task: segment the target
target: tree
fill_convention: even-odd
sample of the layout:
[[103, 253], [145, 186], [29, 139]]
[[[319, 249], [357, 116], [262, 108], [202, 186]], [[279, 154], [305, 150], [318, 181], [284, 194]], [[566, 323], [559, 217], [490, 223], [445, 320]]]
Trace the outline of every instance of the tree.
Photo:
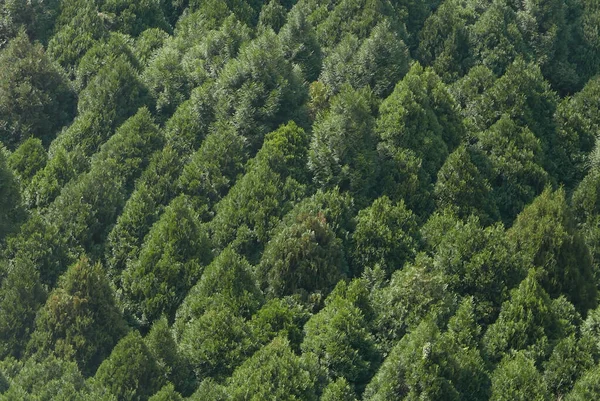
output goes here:
[[597, 292], [592, 264], [589, 251], [583, 239], [576, 229], [573, 219], [566, 202], [564, 189], [553, 192], [547, 188], [536, 200], [521, 212], [508, 234], [514, 247], [514, 251], [524, 258], [525, 263], [541, 268], [544, 274], [541, 278], [541, 283], [551, 297], [555, 298], [563, 295], [576, 306], [582, 314], [597, 305]]
[[58, 287], [49, 295], [45, 305], [38, 313], [36, 319], [36, 328], [28, 345], [29, 354], [39, 353], [43, 355], [53, 354], [65, 360], [73, 360], [85, 375], [91, 375], [110, 352], [115, 344], [126, 332], [125, 322], [115, 304], [112, 292], [101, 265], [91, 263], [87, 258], [82, 258], [68, 269], [59, 282]]
[[9, 265], [9, 270], [3, 273], [4, 277], [0, 286], [0, 339], [0, 357], [5, 358], [9, 356], [20, 358], [23, 354], [29, 338], [34, 329], [34, 323], [38, 309], [42, 306], [46, 296], [46, 292], [40, 281], [40, 274], [35, 264], [28, 260], [16, 259]]
[[485, 162], [489, 163], [486, 176], [492, 187], [492, 194], [503, 221], [509, 225], [521, 210], [537, 196], [543, 189], [549, 178], [543, 167], [544, 161], [541, 143], [529, 129], [519, 127], [517, 123], [504, 115], [488, 129], [479, 133], [475, 149], [483, 154], [483, 166], [485, 171]]
[[183, 399], [179, 393], [175, 391], [173, 384], [167, 384], [158, 392], [148, 399], [148, 401], [183, 401]]
[[224, 198], [215, 206], [216, 216], [210, 223], [213, 241], [219, 248], [223, 249], [232, 242], [236, 250], [253, 262], [269, 239], [272, 231], [279, 222], [280, 218], [290, 210], [292, 201], [302, 198], [305, 192], [305, 184], [307, 180], [306, 159], [308, 148], [308, 139], [305, 132], [294, 123], [290, 122], [269, 134], [265, 139], [263, 146], [254, 159], [248, 163], [245, 175], [239, 179]]
[[6, 152], [0, 142], [0, 244], [5, 236], [15, 230], [20, 222], [22, 217], [21, 200], [21, 196], [19, 184], [10, 166], [10, 159], [7, 160]]
[[176, 333], [180, 335], [186, 325], [214, 307], [225, 305], [238, 316], [249, 318], [260, 308], [262, 301], [262, 295], [258, 287], [251, 267], [247, 261], [230, 248], [226, 248], [205, 268], [203, 274], [194, 287], [190, 289], [184, 301], [177, 311], [177, 318], [174, 326]]
[[105, 22], [96, 7], [95, 1], [91, 0], [73, 0], [70, 9], [66, 1], [62, 1], [63, 8], [56, 27], [55, 28], [56, 32], [50, 40], [48, 44], [48, 54], [66, 70], [71, 77], [74, 77], [77, 66], [80, 60], [84, 55], [90, 49], [100, 40], [104, 39], [108, 34], [108, 30], [105, 26]]
[[313, 180], [323, 189], [329, 189], [337, 186], [343, 191], [349, 191], [359, 204], [364, 204], [373, 196], [375, 180], [377, 173], [376, 137], [373, 133], [374, 118], [372, 116], [373, 99], [369, 90], [356, 91], [347, 86], [336, 96], [331, 101], [331, 106], [328, 112], [318, 116], [314, 126], [314, 130], [310, 148], [308, 165], [314, 176]]
[[379, 345], [384, 354], [388, 353], [392, 347], [410, 331], [414, 330], [427, 316], [443, 321], [451, 315], [456, 303], [456, 295], [448, 290], [448, 278], [440, 271], [433, 268], [432, 260], [423, 254], [418, 254], [414, 263], [405, 265], [403, 269], [394, 272], [388, 285], [373, 290], [372, 301], [375, 314], [373, 324]]
[[273, 398], [284, 401], [301, 400], [313, 401], [317, 399], [315, 392], [315, 383], [311, 372], [301, 358], [295, 355], [290, 348], [286, 340], [279, 337], [258, 351], [238, 368], [227, 382], [227, 390], [232, 400], [237, 401]]
[[310, 82], [317, 79], [321, 70], [322, 58], [323, 57], [321, 49], [317, 40], [314, 28], [309, 21], [309, 8], [302, 2], [297, 2], [287, 15], [287, 20], [278, 34], [283, 47], [285, 58], [292, 63], [299, 65], [306, 80]]
[[519, 352], [512, 356], [507, 355], [500, 364], [494, 371], [492, 375], [492, 392], [490, 400], [496, 401], [511, 400], [524, 400], [547, 401], [551, 398], [542, 376], [535, 366], [534, 361], [523, 352]]
[[359, 211], [357, 218], [357, 226], [352, 236], [353, 246], [353, 256], [354, 272], [359, 273], [363, 270], [368, 268], [372, 269], [378, 266], [388, 274], [403, 267], [405, 263], [413, 259], [418, 247], [419, 237], [417, 230], [417, 225], [415, 217], [411, 211], [407, 209], [403, 201], [394, 204], [386, 195], [374, 201], [368, 208]]
[[122, 273], [121, 282], [124, 298], [135, 317], [145, 326], [164, 314], [172, 319], [178, 306], [183, 300], [187, 292], [201, 275], [203, 269], [212, 259], [211, 243], [205, 227], [201, 225], [195, 210], [185, 196], [180, 196], [171, 202], [161, 217], [154, 225], [146, 237], [138, 258], [130, 262]]
[[115, 0], [108, 0], [100, 3], [100, 9], [106, 16], [111, 25], [117, 30], [121, 32], [135, 37], [145, 30], [154, 27], [161, 28], [168, 32], [170, 27], [162, 11], [160, 0], [137, 0], [133, 1]]
[[[416, 62], [405, 77], [396, 86], [393, 93], [381, 103], [376, 131], [381, 140], [378, 148], [385, 167], [382, 167], [382, 179], [385, 193], [393, 199], [403, 198], [410, 201], [409, 206], [418, 213], [426, 207], [419, 196], [413, 192], [427, 192], [449, 152], [458, 145], [463, 135], [464, 128], [457, 112], [456, 104], [439, 77], [430, 69], [424, 69]], [[416, 175], [412, 191], [402, 190], [406, 185], [403, 174]], [[421, 206], [417, 209], [413, 208], [413, 204]]]
[[137, 259], [145, 237], [162, 213], [164, 208], [175, 195], [175, 182], [182, 167], [183, 162], [176, 151], [171, 146], [166, 146], [162, 151], [155, 153], [146, 169], [136, 183], [135, 188], [125, 204], [121, 213], [106, 239], [105, 254], [107, 273], [112, 280], [120, 276], [121, 272], [126, 266], [127, 260], [133, 260]]
[[250, 148], [256, 151], [260, 146], [266, 134], [292, 119], [300, 124], [305, 120], [303, 104], [308, 96], [300, 73], [285, 59], [280, 40], [272, 31], [267, 31], [242, 49], [238, 57], [225, 65], [216, 83], [217, 103], [216, 114], [217, 120], [231, 122], [242, 136], [247, 138]]
[[498, 319], [488, 329], [483, 338], [483, 349], [488, 358], [493, 361], [498, 361], [512, 350], [517, 351], [525, 351], [537, 362], [546, 358], [550, 353], [556, 342], [573, 328], [569, 322], [561, 322], [556, 309], [558, 305], [557, 301], [552, 301], [539, 282], [535, 270], [531, 269], [528, 275], [518, 287], [511, 292], [511, 298], [503, 304]]
[[18, 367], [18, 373], [12, 378], [10, 388], [0, 396], [0, 400], [5, 401], [20, 399], [47, 401], [54, 400], [62, 401], [73, 400], [85, 400], [114, 401], [115, 399], [91, 383], [85, 381], [74, 362], [62, 360], [53, 355], [43, 359], [30, 358], [25, 363]]
[[587, 371], [576, 383], [573, 389], [564, 399], [568, 401], [582, 401], [597, 398], [600, 394], [600, 368], [597, 366]]
[[39, 137], [47, 146], [60, 128], [70, 122], [75, 113], [75, 94], [70, 84], [62, 72], [48, 57], [40, 44], [31, 43], [24, 32], [20, 32], [0, 53], [0, 141], [11, 148], [15, 148], [26, 139], [32, 136]]
[[450, 154], [438, 172], [437, 178], [433, 193], [436, 199], [436, 203], [439, 209], [452, 209], [460, 217], [464, 219], [471, 215], [477, 216], [483, 224], [490, 223], [498, 219], [499, 213], [493, 197], [492, 188], [489, 181], [473, 162], [471, 155], [472, 150], [462, 145]]
[[257, 267], [257, 275], [262, 287], [269, 296], [276, 297], [297, 293], [308, 294], [315, 292], [328, 293], [340, 279], [344, 277], [347, 269], [341, 243], [329, 226], [325, 217], [322, 213], [314, 215], [299, 215], [294, 223], [290, 225], [281, 225], [275, 232], [272, 238], [266, 246], [260, 263]]
[[369, 333], [366, 319], [362, 312], [348, 300], [333, 294], [334, 299], [327, 299], [327, 305], [320, 312], [312, 317], [305, 325], [305, 338], [301, 346], [303, 353], [312, 353], [318, 358], [320, 363], [327, 371], [328, 376], [333, 380], [342, 377], [346, 379], [361, 392], [377, 367], [379, 355], [376, 349], [373, 336]]
[[[26, 188], [29, 183], [35, 174], [45, 166], [48, 159], [48, 155], [40, 139], [32, 137], [26, 140], [13, 152], [8, 156], [7, 161], [19, 179], [22, 188]], [[6, 210], [9, 209], [5, 207], [2, 209]]]
[[117, 343], [109, 357], [104, 360], [96, 372], [95, 380], [119, 400], [130, 401], [139, 401], [146, 400], [163, 386], [164, 382], [160, 369], [144, 342], [138, 331], [132, 331]]
[[237, 314], [226, 305], [218, 304], [199, 316], [195, 317], [186, 324], [178, 340], [178, 345], [181, 353], [191, 365], [198, 381], [212, 377], [219, 381], [231, 375], [235, 368], [239, 365], [257, 349], [248, 322]]
[[32, 40], [36, 40], [46, 44], [48, 39], [52, 32], [55, 20], [59, 11], [60, 2], [55, 0], [51, 1], [46, 1], [36, 0], [24, 4], [18, 1], [12, 0], [4, 1], [0, 8], [0, 46], [17, 35], [19, 31], [23, 31], [27, 33]]
[[164, 393], [169, 395], [175, 398], [175, 389], [188, 396], [193, 390], [196, 383], [190, 366], [179, 352], [176, 342], [168, 324], [166, 317], [163, 317], [155, 321], [144, 340], [149, 351], [152, 355], [160, 369], [165, 380], [174, 384], [169, 384], [163, 388], [159, 394]]

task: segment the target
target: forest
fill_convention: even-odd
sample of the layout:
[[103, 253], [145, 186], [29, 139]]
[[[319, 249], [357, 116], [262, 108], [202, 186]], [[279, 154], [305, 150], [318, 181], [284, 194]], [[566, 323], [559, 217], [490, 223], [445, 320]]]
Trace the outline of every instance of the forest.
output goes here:
[[588, 401], [600, 399], [600, 8], [599, 0], [0, 0], [0, 401], [358, 401]]

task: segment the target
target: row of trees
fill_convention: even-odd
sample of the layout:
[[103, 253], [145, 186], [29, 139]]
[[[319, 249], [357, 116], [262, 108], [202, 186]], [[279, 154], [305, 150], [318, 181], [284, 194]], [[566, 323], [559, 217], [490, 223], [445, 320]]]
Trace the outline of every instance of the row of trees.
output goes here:
[[49, 400], [365, 400], [424, 399], [509, 400], [592, 399], [600, 397], [600, 308], [597, 301], [600, 284], [600, 77], [599, 9], [592, 0], [537, 0], [301, 1], [35, 0], [0, 4], [0, 293], [0, 399]]

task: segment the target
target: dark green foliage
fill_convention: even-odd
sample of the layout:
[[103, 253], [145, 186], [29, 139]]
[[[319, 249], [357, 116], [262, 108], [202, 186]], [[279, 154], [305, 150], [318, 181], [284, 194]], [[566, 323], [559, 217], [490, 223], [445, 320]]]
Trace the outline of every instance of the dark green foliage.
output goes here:
[[[56, 28], [56, 32], [48, 44], [48, 54], [63, 67], [71, 76], [75, 76], [75, 71], [80, 60], [89, 49], [93, 47], [96, 42], [106, 37], [108, 33], [103, 19], [103, 15], [98, 12], [93, 0], [85, 0], [81, 1], [76, 1], [72, 8], [72, 15], [64, 8], [60, 18], [65, 20]], [[64, 0], [63, 3], [68, 3]]]
[[[150, 352], [156, 361], [165, 379], [174, 384], [178, 391], [184, 394], [188, 394], [193, 390], [195, 382], [189, 365], [179, 353], [174, 337], [169, 327], [167, 319], [164, 317], [155, 321], [150, 331], [144, 340]], [[159, 393], [164, 393], [176, 398], [175, 394], [173, 384], [165, 386]]]
[[596, 366], [585, 373], [581, 379], [577, 381], [574, 388], [564, 399], [568, 401], [583, 401], [597, 398], [600, 394], [600, 368]]
[[290, 297], [284, 298], [275, 298], [268, 301], [262, 307], [253, 317], [250, 323], [255, 337], [258, 343], [266, 345], [277, 336], [287, 338], [291, 347], [297, 352], [300, 348], [300, 344], [304, 336], [302, 328], [310, 316], [308, 310], [294, 298]]
[[266, 293], [272, 297], [279, 297], [296, 293], [305, 294], [316, 292], [328, 293], [340, 279], [346, 275], [347, 268], [343, 252], [341, 240], [337, 238], [322, 213], [299, 215], [296, 221], [289, 225], [281, 226], [276, 231], [265, 248], [261, 261], [257, 268], [257, 276]]
[[390, 94], [397, 82], [409, 71], [409, 59], [408, 50], [402, 40], [398, 37], [398, 33], [393, 31], [389, 22], [385, 21], [379, 24], [372, 30], [371, 35], [362, 42], [355, 36], [351, 35], [345, 36], [332, 52], [324, 60], [320, 81], [327, 85], [329, 93], [336, 94], [341, 90], [344, 84], [348, 84], [357, 89], [369, 86], [377, 97], [384, 97]]
[[70, 267], [58, 283], [58, 287], [49, 295], [45, 305], [38, 313], [36, 319], [36, 328], [28, 346], [29, 353], [54, 354], [62, 359], [75, 361], [83, 373], [87, 375], [93, 374], [104, 358], [109, 355], [113, 347], [126, 331], [124, 321], [115, 305], [112, 293], [101, 264], [92, 264], [88, 259], [83, 258]]
[[[28, 184], [36, 173], [46, 165], [48, 158], [47, 153], [42, 144], [42, 141], [38, 138], [29, 138], [22, 143], [15, 151], [11, 153], [7, 160], [9, 164], [21, 182], [21, 186], [24, 187]], [[3, 207], [4, 211], [9, 208]]]
[[8, 46], [0, 51], [0, 141], [11, 148], [15, 148], [23, 141], [32, 136], [42, 139], [46, 146], [50, 143], [57, 131], [74, 117], [75, 109], [75, 95], [68, 81], [62, 72], [46, 55], [43, 47], [39, 44], [31, 43], [22, 31]]
[[546, 358], [559, 338], [573, 329], [568, 321], [564, 323], [559, 321], [560, 316], [557, 312], [557, 302], [551, 300], [538, 281], [536, 272], [532, 269], [526, 279], [511, 294], [511, 298], [503, 304], [500, 314], [496, 322], [489, 327], [483, 339], [483, 347], [488, 358], [497, 362], [509, 351], [525, 351], [536, 361]]
[[207, 136], [198, 150], [191, 156], [189, 161], [184, 168], [178, 182], [182, 192], [190, 196], [195, 202], [206, 205], [211, 213], [216, 204], [225, 196], [237, 178], [244, 170], [244, 166], [248, 156], [245, 139], [240, 135], [229, 125], [217, 126], [216, 131]]
[[478, 319], [489, 323], [496, 318], [502, 304], [508, 297], [510, 289], [519, 284], [526, 274], [522, 259], [516, 256], [502, 226], [498, 225], [483, 228], [475, 217], [470, 217], [465, 221], [461, 221], [448, 214], [434, 214], [423, 227], [423, 234], [432, 250], [434, 267], [444, 273], [449, 290], [453, 291], [459, 294], [468, 294], [474, 296]]
[[181, 168], [181, 161], [178, 154], [172, 148], [167, 146], [160, 152], [156, 153], [136, 184], [136, 187], [124, 206], [123, 210], [107, 238], [106, 243], [106, 257], [109, 276], [114, 277], [120, 274], [125, 267], [126, 261], [136, 259], [143, 243], [144, 238], [160, 215], [169, 200], [174, 197], [175, 187], [174, 182]]
[[417, 225], [415, 217], [411, 211], [406, 208], [402, 200], [396, 205], [385, 196], [374, 201], [371, 206], [358, 212], [357, 225], [352, 237], [353, 245], [353, 259], [354, 269], [357, 273], [366, 268], [373, 268], [377, 266], [385, 270], [388, 274], [403, 267], [405, 263], [413, 259], [418, 247], [419, 236], [417, 230]]
[[119, 0], [106, 0], [101, 2], [100, 10], [103, 14], [103, 16], [112, 27], [120, 32], [134, 36], [138, 35], [146, 29], [155, 27], [169, 31], [170, 27], [163, 14], [160, 0], [135, 0], [131, 1]]
[[278, 337], [257, 352], [236, 370], [228, 381], [227, 393], [230, 399], [235, 401], [256, 400], [272, 398], [283, 401], [302, 400], [310, 401], [317, 399], [315, 392], [315, 383], [310, 370], [306, 363], [292, 352], [288, 343], [285, 339]]
[[0, 244], [4, 237], [8, 234], [15, 230], [18, 226], [22, 217], [21, 200], [21, 196], [19, 184], [11, 167], [11, 159], [7, 157], [7, 153], [0, 142]]
[[3, 271], [3, 277], [0, 289], [0, 339], [0, 357], [12, 356], [17, 358], [21, 357], [30, 336], [34, 329], [34, 322], [38, 308], [43, 304], [46, 294], [39, 278], [40, 274], [35, 265], [28, 260], [16, 259], [9, 266], [7, 271]]
[[308, 20], [308, 10], [304, 3], [298, 2], [287, 15], [287, 21], [279, 33], [279, 37], [283, 47], [285, 58], [291, 62], [301, 67], [304, 78], [309, 82], [314, 80], [318, 77], [321, 70], [322, 56], [322, 51], [317, 41], [315, 32], [313, 27]]
[[379, 151], [383, 159], [382, 176], [384, 190], [393, 199], [404, 198], [413, 211], [421, 212], [428, 209], [426, 194], [430, 191], [433, 180], [448, 154], [461, 140], [464, 130], [458, 114], [455, 102], [438, 76], [431, 69], [425, 69], [415, 63], [408, 74], [398, 84], [391, 95], [381, 103], [377, 125], [377, 132], [380, 138]]
[[494, 198], [502, 219], [507, 223], [511, 223], [518, 213], [542, 191], [548, 180], [548, 174], [543, 168], [543, 158], [540, 140], [527, 128], [521, 128], [512, 120], [508, 116], [504, 115], [493, 125], [489, 129], [478, 134], [475, 147], [482, 153], [489, 167], [487, 170], [488, 180], [492, 187]]
[[324, 389], [323, 394], [320, 399], [322, 401], [356, 401], [357, 399], [355, 393], [352, 388], [348, 382], [345, 378], [342, 377], [334, 381], [333, 381]]
[[265, 135], [272, 130], [291, 119], [296, 119], [300, 123], [303, 119], [302, 105], [307, 97], [307, 92], [303, 85], [301, 76], [286, 59], [279, 39], [272, 31], [268, 31], [241, 49], [238, 58], [227, 63], [223, 69], [216, 84], [216, 89], [219, 93], [217, 105], [217, 118], [223, 121], [230, 121], [242, 135], [248, 139], [251, 148], [258, 149]]
[[139, 332], [133, 330], [115, 346], [111, 354], [100, 366], [95, 376], [95, 380], [119, 400], [128, 401], [139, 401], [146, 400], [160, 389], [165, 382], [161, 375], [160, 368], [145, 344]]
[[379, 357], [375, 345], [375, 341], [368, 329], [367, 321], [361, 310], [354, 305], [347, 299], [332, 294], [333, 299], [328, 299], [325, 308], [311, 318], [306, 324], [304, 329], [306, 334], [301, 347], [304, 353], [314, 354], [319, 360], [321, 366], [325, 368], [328, 376], [334, 380], [342, 376], [358, 388], [362, 390], [375, 370]]
[[250, 326], [245, 319], [225, 305], [217, 305], [201, 315], [194, 318], [185, 325], [178, 342], [179, 348], [181, 353], [191, 365], [199, 381], [210, 376], [217, 379], [223, 379], [230, 375], [236, 367], [240, 365], [256, 349]]
[[438, 173], [434, 189], [437, 207], [441, 209], [452, 209], [460, 218], [466, 218], [471, 215], [477, 216], [484, 224], [497, 220], [499, 212], [494, 199], [491, 185], [485, 175], [481, 173], [477, 166], [473, 163], [470, 149], [461, 146], [448, 156]]
[[232, 241], [243, 253], [247, 252], [252, 256], [261, 248], [249, 246], [253, 243], [265, 244], [270, 236], [270, 232], [277, 224], [279, 220], [291, 207], [290, 202], [302, 197], [305, 192], [306, 172], [305, 166], [308, 144], [307, 137], [303, 130], [292, 122], [267, 135], [261, 150], [253, 160], [248, 163], [247, 172], [215, 207], [217, 213], [211, 224], [214, 244], [224, 249]]
[[387, 286], [377, 289], [373, 295], [373, 307], [376, 312], [373, 325], [382, 349], [386, 353], [408, 332], [417, 327], [422, 320], [429, 316], [442, 321], [450, 315], [456, 303], [456, 295], [447, 290], [447, 279], [442, 272], [433, 268], [433, 260], [420, 253], [414, 263], [406, 265], [403, 269], [395, 272]]
[[0, 0], [0, 400], [65, 401], [416, 400], [592, 400], [600, 398], [600, 307], [600, 101], [600, 6], [591, 0]]
[[180, 335], [186, 324], [201, 316], [211, 308], [224, 305], [237, 315], [248, 318], [259, 309], [262, 300], [262, 296], [255, 281], [251, 267], [246, 260], [228, 247], [216, 257], [211, 264], [206, 267], [198, 283], [189, 291], [187, 296], [177, 312], [177, 319], [175, 325], [176, 332]]
[[46, 43], [52, 31], [58, 12], [60, 1], [56, 0], [47, 1], [39, 0], [24, 3], [18, 0], [6, 0], [0, 6], [0, 47], [10, 39], [17, 35], [21, 31], [26, 32], [31, 39]]
[[401, 339], [387, 357], [377, 374], [367, 387], [363, 399], [372, 400], [406, 399], [411, 400], [423, 399], [438, 400], [477, 400], [487, 398], [488, 379], [486, 375], [483, 361], [476, 349], [453, 341], [451, 332], [443, 333], [429, 320], [425, 319], [415, 330]]
[[525, 263], [541, 268], [543, 272], [541, 283], [552, 298], [564, 295], [576, 306], [582, 314], [597, 305], [597, 291], [589, 251], [583, 239], [574, 226], [574, 221], [566, 203], [564, 190], [552, 191], [548, 188], [530, 205], [525, 208], [518, 217], [509, 235], [514, 245], [514, 251], [524, 258]]
[[356, 91], [347, 85], [340, 93], [331, 100], [330, 110], [318, 117], [313, 127], [314, 131], [310, 147], [309, 160], [309, 167], [313, 174], [314, 180], [321, 188], [328, 189], [338, 187], [343, 191], [349, 191], [359, 204], [365, 204], [372, 196], [376, 177], [378, 173], [376, 146], [376, 138], [373, 132], [374, 119], [372, 115], [373, 100], [370, 91], [366, 90]]
[[17, 366], [18, 372], [12, 380], [10, 388], [0, 396], [0, 400], [4, 401], [17, 400], [33, 400], [46, 401], [57, 400], [61, 401], [74, 400], [85, 400], [114, 401], [115, 399], [101, 389], [96, 388], [93, 384], [85, 381], [74, 362], [65, 361], [53, 356], [38, 361], [34, 358], [30, 358], [21, 366]]
[[184, 298], [187, 292], [201, 275], [203, 269], [212, 259], [211, 245], [205, 227], [201, 225], [196, 212], [185, 196], [180, 196], [171, 202], [161, 217], [152, 227], [145, 240], [138, 258], [131, 261], [123, 272], [121, 278], [124, 297], [135, 317], [143, 324], [148, 324], [164, 313], [172, 320], [176, 309]]
[[536, 368], [533, 360], [522, 352], [518, 352], [513, 356], [507, 355], [494, 372], [492, 376], [492, 393], [490, 399], [494, 401], [514, 400], [527, 401], [525, 400], [544, 401], [549, 401], [551, 397], [540, 373]]
[[147, 400], [149, 401], [184, 401], [180, 394], [176, 392], [172, 384], [167, 384], [169, 385], [164, 386], [161, 390], [154, 395]]

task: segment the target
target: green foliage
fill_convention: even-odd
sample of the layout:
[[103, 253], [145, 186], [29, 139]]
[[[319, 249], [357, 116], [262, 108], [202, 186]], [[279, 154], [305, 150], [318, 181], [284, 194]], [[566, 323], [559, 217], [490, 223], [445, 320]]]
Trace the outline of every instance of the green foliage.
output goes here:
[[18, 374], [11, 380], [10, 388], [0, 396], [1, 401], [20, 400], [50, 401], [55, 400], [59, 401], [80, 400], [116, 401], [115, 399], [101, 390], [97, 390], [90, 384], [84, 380], [75, 363], [62, 360], [54, 356], [37, 361], [34, 357], [29, 359], [19, 368]]
[[[194, 379], [189, 365], [179, 353], [176, 342], [170, 329], [166, 317], [156, 320], [147, 336], [144, 339], [148, 349], [156, 361], [165, 379], [174, 384], [178, 391], [188, 395], [193, 389]], [[177, 398], [173, 384], [169, 384], [163, 388], [159, 394], [164, 393], [164, 397], [170, 396]]]
[[201, 224], [195, 211], [185, 196], [180, 196], [171, 202], [161, 217], [152, 227], [145, 240], [138, 258], [128, 264], [121, 277], [124, 297], [134, 316], [143, 324], [148, 324], [163, 314], [172, 319], [176, 309], [183, 300], [186, 294], [200, 276], [203, 269], [212, 259], [211, 244], [205, 227]]
[[382, 349], [386, 353], [408, 332], [417, 327], [422, 320], [429, 316], [441, 321], [449, 317], [456, 304], [456, 295], [448, 290], [447, 277], [440, 271], [433, 268], [433, 260], [420, 253], [413, 264], [408, 264], [401, 270], [394, 272], [388, 285], [375, 290], [373, 294], [373, 307], [376, 312], [373, 325]]
[[374, 191], [375, 178], [378, 173], [376, 146], [376, 138], [373, 132], [374, 119], [372, 115], [373, 100], [370, 91], [366, 90], [356, 91], [346, 85], [338, 95], [331, 99], [331, 106], [329, 111], [318, 116], [313, 127], [314, 130], [310, 148], [308, 165], [314, 176], [313, 180], [323, 189], [338, 187], [343, 191], [349, 191], [359, 204], [367, 203]]
[[378, 266], [390, 274], [394, 271], [402, 268], [405, 263], [413, 259], [418, 247], [419, 236], [415, 217], [411, 211], [405, 207], [403, 200], [396, 204], [391, 201], [385, 196], [374, 201], [372, 205], [358, 212], [357, 225], [352, 237], [353, 245], [353, 257], [354, 269], [357, 273], [366, 268], [374, 268]]
[[256, 349], [250, 326], [246, 320], [238, 315], [226, 305], [217, 305], [200, 316], [195, 317], [185, 325], [178, 342], [179, 348], [181, 353], [191, 365], [198, 380], [211, 377], [221, 380], [230, 375], [236, 367], [240, 365]]
[[7, 156], [6, 151], [0, 143], [0, 244], [5, 236], [15, 230], [22, 219], [21, 196], [19, 184], [11, 167], [11, 159]]
[[58, 283], [58, 287], [49, 295], [45, 305], [38, 313], [36, 319], [36, 327], [28, 346], [29, 353], [54, 354], [62, 359], [75, 361], [83, 373], [87, 375], [93, 374], [104, 358], [109, 355], [113, 347], [126, 331], [124, 321], [115, 305], [112, 292], [106, 279], [104, 271], [100, 264], [93, 264], [88, 260], [83, 258], [70, 267]]
[[550, 395], [541, 374], [536, 368], [533, 360], [521, 351], [512, 356], [506, 356], [492, 375], [492, 393], [490, 399], [494, 401], [513, 400], [524, 400], [546, 401], [551, 399]]
[[568, 401], [582, 401], [597, 398], [600, 394], [600, 368], [596, 366], [585, 373], [581, 379], [577, 381], [573, 390], [564, 399]]
[[160, 0], [136, 0], [132, 1], [118, 0], [106, 0], [101, 2], [100, 10], [103, 14], [103, 16], [111, 27], [121, 32], [135, 37], [148, 28], [160, 28], [166, 31], [170, 31], [170, 27], [162, 11]]
[[16, 259], [9, 266], [8, 271], [2, 272], [4, 276], [0, 288], [0, 339], [0, 357], [12, 356], [18, 358], [22, 356], [29, 337], [34, 329], [34, 322], [38, 308], [44, 303], [46, 293], [40, 282], [40, 274], [35, 264], [28, 260]]
[[177, 311], [177, 319], [175, 325], [175, 330], [179, 335], [184, 329], [185, 325], [199, 317], [212, 308], [224, 305], [238, 316], [249, 317], [260, 308], [262, 296], [255, 281], [251, 267], [247, 261], [230, 248], [226, 248], [204, 270], [202, 276], [193, 288], [189, 290], [187, 297]]
[[[42, 144], [42, 141], [38, 138], [29, 138], [22, 143], [15, 151], [10, 154], [7, 160], [9, 164], [21, 182], [21, 186], [24, 187], [30, 182], [34, 175], [46, 165], [48, 158], [47, 153]], [[9, 209], [4, 206], [4, 210]]]
[[70, 84], [62, 72], [48, 57], [40, 44], [31, 43], [24, 32], [20, 32], [16, 38], [11, 41], [8, 46], [0, 51], [0, 141], [11, 148], [15, 148], [23, 141], [32, 136], [42, 139], [47, 146], [58, 130], [73, 118], [75, 110], [75, 96]]
[[334, 381], [333, 381], [324, 389], [323, 394], [320, 399], [322, 401], [356, 401], [357, 399], [355, 393], [348, 382], [345, 378], [342, 377]]
[[582, 314], [597, 305], [597, 291], [589, 252], [582, 237], [575, 228], [573, 218], [569, 211], [565, 198], [565, 193], [562, 189], [555, 192], [547, 189], [530, 205], [525, 208], [518, 217], [509, 235], [514, 245], [514, 251], [524, 258], [525, 263], [541, 268], [543, 272], [541, 283], [552, 298], [563, 295], [576, 306]]
[[247, 138], [252, 149], [258, 149], [266, 134], [292, 119], [302, 122], [304, 118], [303, 104], [307, 96], [307, 90], [303, 84], [301, 74], [285, 59], [283, 49], [279, 39], [272, 31], [267, 31], [258, 38], [242, 48], [237, 59], [232, 60], [225, 65], [216, 83], [217, 101], [217, 119], [231, 122], [242, 136]]
[[166, 381], [161, 376], [160, 368], [145, 344], [139, 332], [133, 331], [125, 337], [119, 341], [108, 358], [103, 361], [96, 373], [95, 380], [119, 400], [128, 401], [139, 401], [146, 400], [160, 389]]
[[495, 320], [502, 304], [508, 297], [510, 289], [518, 285], [525, 276], [526, 272], [522, 265], [522, 260], [514, 252], [502, 226], [498, 225], [483, 228], [475, 217], [470, 217], [465, 221], [461, 221], [452, 216], [435, 213], [423, 227], [423, 231], [429, 245], [432, 249], [434, 267], [442, 271], [447, 279], [448, 289], [459, 294], [468, 294], [474, 296], [478, 318], [485, 322], [490, 322]]
[[542, 191], [548, 180], [548, 174], [543, 168], [543, 156], [540, 142], [528, 128], [521, 128], [512, 120], [505, 115], [488, 129], [477, 134], [478, 141], [474, 147], [483, 154], [484, 159], [489, 165], [487, 172], [493, 195], [502, 219], [507, 223], [511, 223], [518, 213]]
[[[383, 160], [382, 177], [384, 190], [393, 199], [404, 198], [413, 210], [420, 212], [427, 207], [423, 202], [425, 193], [429, 192], [433, 179], [450, 151], [458, 144], [462, 137], [464, 129], [457, 112], [456, 104], [439, 77], [430, 69], [424, 69], [416, 62], [407, 75], [396, 86], [393, 93], [381, 103], [377, 125], [377, 132], [380, 138], [379, 151]], [[413, 181], [412, 185], [406, 183], [405, 174], [414, 176], [409, 181]]]
[[300, 199], [305, 192], [306, 172], [305, 166], [308, 144], [307, 136], [303, 130], [294, 123], [289, 123], [266, 136], [262, 148], [253, 160], [248, 163], [246, 174], [236, 182], [227, 195], [215, 206], [216, 216], [211, 222], [212, 239], [216, 245], [222, 248], [233, 242], [236, 248], [248, 256], [254, 256], [268, 240], [271, 231], [291, 207], [290, 202]]
[[558, 339], [572, 329], [568, 323], [561, 324], [556, 308], [557, 304], [551, 300], [538, 281], [535, 270], [531, 269], [526, 279], [515, 289], [511, 293], [511, 298], [503, 304], [498, 319], [488, 329], [483, 338], [483, 347], [488, 358], [495, 361], [499, 361], [503, 355], [512, 350], [527, 352], [534, 361], [538, 361], [547, 357]]
[[257, 268], [257, 275], [262, 287], [269, 296], [276, 297], [298, 293], [303, 294], [317, 292], [328, 293], [340, 279], [344, 277], [347, 269], [343, 252], [341, 240], [337, 238], [322, 213], [299, 215], [294, 223], [280, 226], [275, 232], [265, 248], [261, 261]]
[[475, 215], [485, 224], [498, 219], [498, 211], [490, 183], [473, 162], [470, 149], [461, 146], [448, 156], [444, 164], [439, 170], [433, 191], [438, 209], [452, 209], [460, 217], [464, 219], [471, 215]]
[[301, 347], [304, 353], [312, 353], [319, 359], [320, 365], [326, 369], [329, 377], [333, 379], [343, 377], [358, 388], [363, 389], [374, 372], [379, 358], [373, 337], [369, 332], [366, 318], [360, 310], [348, 300], [333, 294], [333, 299], [317, 314], [312, 317], [306, 324], [304, 329], [306, 334]]
[[176, 392], [172, 384], [169, 384], [164, 386], [161, 390], [154, 395], [147, 400], [149, 401], [184, 401], [180, 394]]
[[278, 337], [257, 352], [237, 369], [227, 383], [227, 391], [231, 400], [258, 400], [271, 398], [284, 401], [301, 400], [311, 401], [317, 399], [315, 392], [315, 383], [308, 365], [300, 358], [293, 353], [287, 341]]

